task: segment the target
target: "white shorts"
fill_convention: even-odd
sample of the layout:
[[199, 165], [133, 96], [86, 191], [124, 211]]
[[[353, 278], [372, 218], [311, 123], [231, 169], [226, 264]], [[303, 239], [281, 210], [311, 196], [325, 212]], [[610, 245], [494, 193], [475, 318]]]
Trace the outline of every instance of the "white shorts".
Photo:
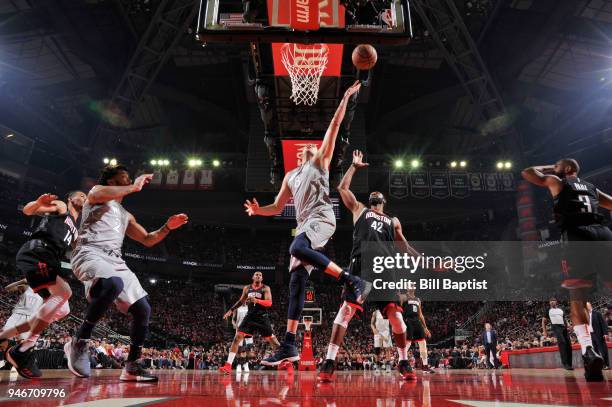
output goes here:
[[392, 342], [390, 334], [388, 332], [386, 333], [381, 333], [374, 335], [374, 347], [377, 348], [388, 348], [392, 347]]
[[[6, 329], [14, 327], [18, 325], [27, 321], [31, 316], [29, 315], [17, 313], [12, 313], [5, 323], [3, 329]], [[26, 331], [27, 332], [20, 333], [18, 337], [20, 339], [24, 339], [28, 336], [28, 332]]]
[[[323, 216], [313, 216], [298, 226], [296, 230], [296, 236], [305, 232], [311, 244], [311, 248], [315, 250], [319, 250], [323, 248], [334, 234], [336, 227], [335, 218], [331, 219]], [[291, 271], [303, 264], [302, 262], [295, 257], [291, 256], [289, 270]], [[312, 265], [304, 264], [304, 266], [309, 274], [310, 274], [314, 267]]]
[[96, 283], [99, 278], [105, 278], [118, 277], [122, 279], [124, 286], [122, 291], [115, 301], [115, 305], [120, 312], [126, 314], [131, 305], [148, 295], [141, 285], [137, 277], [128, 267], [122, 258], [110, 255], [98, 250], [90, 248], [82, 248], [72, 256], [71, 262], [74, 274], [84, 284], [86, 296], [90, 302], [90, 289]]

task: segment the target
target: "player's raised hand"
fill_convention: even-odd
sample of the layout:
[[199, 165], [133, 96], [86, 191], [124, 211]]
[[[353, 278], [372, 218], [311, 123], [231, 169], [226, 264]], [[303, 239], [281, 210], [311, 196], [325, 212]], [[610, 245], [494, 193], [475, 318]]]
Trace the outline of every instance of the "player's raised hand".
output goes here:
[[353, 153], [353, 158], [352, 165], [358, 169], [363, 168], [369, 166], [369, 164], [363, 162], [363, 154], [362, 152], [358, 150], [354, 150]]
[[153, 174], [143, 174], [136, 178], [136, 179], [133, 184], [134, 189], [135, 193], [141, 191], [145, 184], [149, 184], [153, 177]]
[[361, 86], [361, 83], [358, 79], [357, 81], [355, 81], [353, 85], [346, 90], [344, 96], [345, 98], [349, 98], [354, 94], [359, 91]]
[[188, 217], [186, 214], [182, 213], [181, 214], [177, 214], [173, 215], [167, 220], [166, 225], [170, 230], [174, 230], [182, 226], [188, 222]]
[[45, 193], [40, 196], [36, 201], [39, 205], [44, 206], [52, 205], [52, 202], [58, 199], [58, 196], [53, 194], [47, 193]]
[[259, 204], [255, 198], [253, 198], [253, 201], [247, 200], [246, 201], [244, 205], [245, 209], [245, 212], [250, 216], [252, 216], [257, 215], [257, 211], [258, 213], [260, 207]]
[[233, 315], [233, 311], [232, 310], [228, 310], [223, 316], [223, 318], [224, 320], [232, 316]]

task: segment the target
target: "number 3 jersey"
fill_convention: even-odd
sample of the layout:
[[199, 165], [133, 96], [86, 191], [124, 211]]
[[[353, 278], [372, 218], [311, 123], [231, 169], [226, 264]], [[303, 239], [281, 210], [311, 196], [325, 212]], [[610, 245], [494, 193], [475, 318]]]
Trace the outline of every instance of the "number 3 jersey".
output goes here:
[[562, 180], [563, 187], [561, 191], [554, 199], [554, 209], [555, 219], [558, 225], [564, 230], [574, 227], [581, 226], [587, 226], [593, 224], [600, 224], [603, 218], [598, 212], [599, 208], [598, 193], [594, 185], [575, 177], [567, 177]]
[[355, 223], [353, 231], [353, 245], [351, 254], [351, 258], [361, 257], [362, 253], [362, 244], [368, 243], [368, 250], [376, 251], [378, 255], [391, 255], [390, 251], [390, 242], [394, 242], [394, 227], [392, 218], [386, 215], [367, 208], [365, 207]]

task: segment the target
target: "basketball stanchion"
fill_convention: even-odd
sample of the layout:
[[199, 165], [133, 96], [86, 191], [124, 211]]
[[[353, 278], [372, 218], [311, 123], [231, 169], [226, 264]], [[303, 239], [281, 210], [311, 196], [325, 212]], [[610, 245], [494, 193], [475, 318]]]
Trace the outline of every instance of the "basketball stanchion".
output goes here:
[[312, 333], [311, 329], [313, 321], [313, 316], [303, 316], [303, 321], [305, 328], [303, 341], [298, 370], [303, 371], [312, 370], [316, 370], [316, 367], [313, 353], [312, 340]]

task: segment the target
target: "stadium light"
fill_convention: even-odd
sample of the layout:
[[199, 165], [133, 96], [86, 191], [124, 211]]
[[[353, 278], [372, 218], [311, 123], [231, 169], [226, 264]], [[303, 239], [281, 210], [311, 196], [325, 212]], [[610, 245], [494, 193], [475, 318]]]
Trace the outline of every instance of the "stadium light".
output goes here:
[[193, 158], [188, 160], [188, 166], [192, 168], [194, 167], [198, 167], [202, 165], [202, 160], [198, 159], [193, 159]]
[[164, 161], [164, 166], [168, 166], [170, 163], [170, 161], [166, 159]]
[[397, 168], [403, 168], [404, 164], [403, 160], [399, 159], [396, 159], [394, 162], [394, 167]]
[[117, 160], [115, 158], [111, 158], [113, 159], [110, 159], [110, 165], [115, 166], [117, 165]]
[[6, 135], [6, 139], [10, 139], [11, 138], [15, 136], [13, 135], [15, 134], [11, 133]]
[[503, 169], [504, 167], [504, 162], [499, 161], [498, 163], [497, 161], [496, 168], [499, 169]]
[[149, 278], [149, 282], [154, 285], [158, 282], [157, 281], [155, 278], [151, 278], [150, 280]]
[[157, 161], [156, 159], [152, 159], [150, 162], [150, 163], [152, 166], [156, 166], [157, 165]]
[[457, 163], [456, 161], [452, 161], [450, 164], [451, 169], [452, 168], [456, 168], [457, 167]]
[[105, 164], [109, 164], [110, 161], [108, 157], [107, 159], [106, 156], [103, 160], [104, 165]]
[[215, 167], [219, 167], [221, 163], [220, 162], [218, 159], [214, 159], [212, 162], [212, 165]]
[[504, 164], [504, 168], [507, 169], [513, 168], [512, 167], [512, 162], [510, 161], [506, 161]]
[[459, 164], [461, 168], [463, 168], [467, 167], [467, 162], [465, 160], [461, 160]]
[[421, 162], [417, 159], [413, 159], [411, 162], [411, 167], [413, 168], [417, 168], [421, 166]]

